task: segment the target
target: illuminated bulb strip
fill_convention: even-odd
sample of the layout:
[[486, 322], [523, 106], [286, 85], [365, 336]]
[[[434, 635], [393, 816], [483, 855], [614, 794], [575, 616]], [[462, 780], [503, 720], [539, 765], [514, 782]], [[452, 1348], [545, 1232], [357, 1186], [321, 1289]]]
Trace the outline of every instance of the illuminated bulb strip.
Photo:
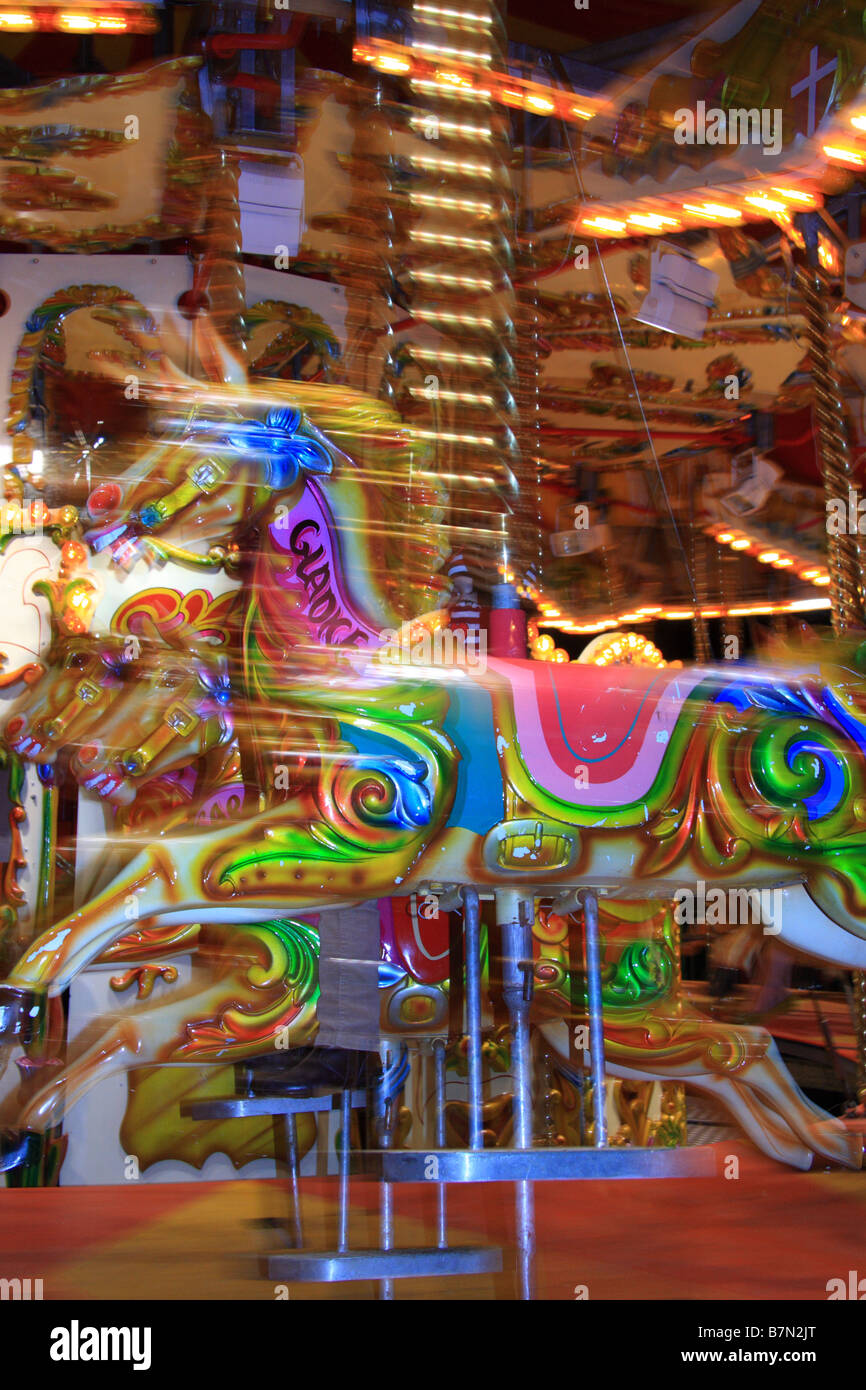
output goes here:
[[491, 395], [456, 391], [439, 388], [433, 397], [427, 388], [411, 387], [409, 391], [410, 396], [416, 399], [453, 401], [459, 403], [481, 405], [488, 407], [495, 407], [495, 400]]
[[111, 4], [107, 5], [108, 13], [102, 13], [85, 2], [80, 6], [73, 6], [62, 9], [55, 5], [37, 4], [26, 10], [11, 7], [0, 9], [0, 32], [13, 33], [27, 33], [56, 31], [75, 34], [106, 33], [154, 33], [160, 25], [151, 7], [145, 4], [116, 10], [113, 14]]
[[489, 141], [493, 139], [493, 133], [488, 128], [443, 120], [431, 111], [427, 116], [419, 117], [412, 117], [409, 122], [410, 128], [424, 130], [434, 124], [439, 133], [458, 136], [467, 139], [477, 139]]
[[410, 155], [410, 163], [438, 172], [451, 172], [462, 173], [488, 179], [493, 178], [493, 169], [489, 166], [469, 161], [465, 161], [444, 157], [422, 156]]
[[496, 369], [496, 364], [490, 356], [482, 354], [464, 353], [441, 350], [434, 348], [425, 348], [410, 344], [409, 349], [410, 355], [421, 359], [426, 358], [438, 361], [449, 362], [461, 365], [475, 365], [487, 367], [492, 371]]
[[490, 448], [495, 447], [495, 441], [492, 437], [437, 431], [432, 431], [420, 429], [416, 429], [412, 432], [419, 438], [430, 440], [436, 440], [451, 443], [462, 443]]
[[409, 194], [409, 202], [422, 206], [439, 208], [476, 213], [477, 215], [492, 216], [496, 210], [492, 204], [481, 200], [458, 198], [441, 195], [418, 193]]
[[[700, 609], [700, 615], [706, 618], [717, 618], [727, 616], [745, 616], [822, 611], [831, 608], [830, 598], [816, 596], [809, 598], [773, 603], [746, 604], [727, 608], [723, 607]], [[538, 619], [538, 626], [548, 626], [557, 630], [582, 635], [596, 634], [614, 630], [626, 622], [648, 622], [652, 619], [643, 609], [633, 613], [622, 613], [615, 617], [580, 623], [577, 619], [559, 619], [549, 622], [543, 618]], [[688, 608], [666, 610], [658, 608], [653, 610], [653, 615], [662, 616], [667, 620], [691, 620], [694, 616], [694, 609]], [[537, 592], [527, 592], [527, 597], [537, 602]]]
[[492, 331], [498, 330], [501, 326], [497, 324], [489, 317], [461, 314], [443, 310], [426, 310], [418, 309], [412, 311], [413, 317], [422, 321], [440, 321], [458, 325], [477, 327], [483, 327]]
[[475, 24], [488, 29], [492, 26], [492, 19], [488, 16], [458, 11], [453, 9], [435, 5], [415, 3], [413, 7], [413, 12], [418, 15], [433, 16], [445, 19], [453, 19], [458, 21], [462, 24]]
[[490, 105], [492, 101], [492, 93], [488, 90], [456, 86], [444, 85], [438, 81], [432, 81], [414, 77], [409, 84], [412, 88], [424, 93], [435, 94], [438, 98], [465, 101], [472, 101]]
[[450, 58], [455, 58], [459, 61], [490, 63], [493, 55], [488, 51], [482, 52], [422, 42], [412, 44], [413, 51], [438, 55], [443, 55]]
[[[495, 100], [507, 106], [556, 115], [569, 122], [589, 120], [608, 104], [593, 97], [581, 98], [579, 105], [575, 103], [574, 97], [556, 88], [495, 72], [491, 68], [493, 54], [454, 49], [421, 43], [406, 47], [380, 39], [354, 45], [352, 60], [382, 69], [383, 61], [388, 59], [388, 70], [408, 74], [412, 85], [424, 90], [456, 89], [462, 98], [474, 95]], [[452, 55], [446, 68], [432, 54]], [[482, 90], [478, 85], [479, 77], [486, 83]], [[484, 65], [481, 69], [465, 59]]]
[[430, 270], [413, 270], [408, 271], [412, 279], [450, 287], [472, 289], [488, 292], [492, 292], [494, 288], [493, 281], [487, 279], [475, 278]]
[[448, 233], [432, 232], [412, 229], [409, 233], [410, 239], [432, 244], [482, 250], [493, 253], [494, 249], [493, 243], [489, 239], [475, 237], [463, 236]]
[[822, 199], [812, 192], [775, 185], [770, 191], [760, 190], [742, 195], [742, 202], [732, 197], [730, 203], [721, 203], [709, 199], [701, 203], [685, 202], [679, 205], [669, 202], [664, 213], [651, 204], [643, 212], [639, 206], [632, 212], [615, 206], [595, 211], [585, 207], [579, 219], [579, 229], [605, 236], [626, 236], [638, 229], [652, 233], [666, 230], [682, 230], [684, 222], [688, 225], [699, 225], [703, 223], [739, 223], [750, 217], [766, 216], [785, 226], [789, 235], [795, 235], [791, 223], [791, 211], [800, 208], [820, 206]]
[[759, 563], [769, 564], [778, 569], [787, 569], [797, 567], [798, 578], [805, 582], [810, 582], [820, 587], [829, 583], [829, 576], [825, 567], [812, 564], [777, 548], [769, 548], [763, 543], [732, 529], [710, 529], [706, 532], [720, 545], [728, 545], [733, 550], [743, 552], [753, 550]]

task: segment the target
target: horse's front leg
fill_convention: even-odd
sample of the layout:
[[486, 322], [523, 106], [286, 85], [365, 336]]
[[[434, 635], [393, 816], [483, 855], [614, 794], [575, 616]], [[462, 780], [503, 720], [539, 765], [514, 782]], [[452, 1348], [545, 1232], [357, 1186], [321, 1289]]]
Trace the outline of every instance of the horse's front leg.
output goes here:
[[14, 1122], [18, 1127], [32, 1131], [43, 1132], [59, 1124], [72, 1107], [95, 1086], [111, 1075], [137, 1067], [156, 1064], [171, 1059], [184, 1040], [190, 1022], [212, 1018], [244, 996], [242, 968], [215, 980], [211, 969], [199, 967], [191, 984], [148, 1005], [138, 1003], [114, 1014], [94, 1020], [70, 1046], [66, 1063], [29, 1098], [23, 1110], [15, 1111]]
[[21, 1037], [25, 1042], [40, 1035], [45, 1013], [45, 996], [62, 993], [82, 969], [130, 930], [130, 922], [162, 917], [173, 909], [201, 899], [201, 884], [196, 884], [199, 855], [179, 856], [170, 845], [153, 844], [141, 853], [92, 900], [82, 905], [31, 943], [0, 988], [0, 1038]]

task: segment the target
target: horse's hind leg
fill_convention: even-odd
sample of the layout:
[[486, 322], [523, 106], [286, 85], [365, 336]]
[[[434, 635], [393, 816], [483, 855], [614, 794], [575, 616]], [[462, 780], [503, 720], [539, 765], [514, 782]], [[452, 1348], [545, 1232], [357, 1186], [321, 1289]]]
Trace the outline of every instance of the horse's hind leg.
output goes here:
[[[788, 1071], [774, 1040], [770, 1038], [764, 1056], [752, 1063], [742, 1081], [771, 1109], [781, 1116], [802, 1141], [813, 1151], [846, 1166], [860, 1168], [862, 1160], [862, 1142], [857, 1135], [847, 1130], [844, 1125], [810, 1100], [798, 1087]], [[766, 1037], [763, 1029], [753, 1029], [756, 1038]]]

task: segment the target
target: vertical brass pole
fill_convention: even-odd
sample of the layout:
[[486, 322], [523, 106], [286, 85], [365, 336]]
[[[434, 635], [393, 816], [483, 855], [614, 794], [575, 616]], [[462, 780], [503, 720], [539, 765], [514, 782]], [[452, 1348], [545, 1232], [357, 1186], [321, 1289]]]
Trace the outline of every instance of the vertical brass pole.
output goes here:
[[[851, 478], [850, 457], [840, 385], [833, 355], [825, 300], [829, 289], [825, 278], [816, 264], [799, 269], [796, 283], [805, 307], [816, 420], [818, 431], [818, 449], [827, 501], [840, 499], [847, 507]], [[828, 535], [831, 617], [834, 632], [840, 636], [850, 628], [864, 625], [862, 570], [859, 534]], [[866, 1101], [866, 978], [862, 972], [853, 972], [855, 1009], [853, 1021], [857, 1051], [858, 1095], [861, 1105]], [[815, 237], [807, 235], [807, 248]]]

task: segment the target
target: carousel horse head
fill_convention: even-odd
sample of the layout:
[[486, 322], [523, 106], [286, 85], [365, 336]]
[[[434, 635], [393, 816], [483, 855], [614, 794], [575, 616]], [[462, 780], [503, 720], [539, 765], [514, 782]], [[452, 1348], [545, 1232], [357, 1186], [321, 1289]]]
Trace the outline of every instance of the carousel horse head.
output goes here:
[[3, 732], [6, 746], [23, 760], [44, 766], [55, 764], [62, 751], [69, 759], [70, 770], [80, 785], [117, 806], [129, 805], [143, 785], [162, 775], [182, 771], [211, 750], [228, 743], [233, 735], [230, 680], [225, 660], [210, 654], [178, 651], [122, 638], [92, 639], [74, 638], [59, 644], [46, 675], [19, 701]]

